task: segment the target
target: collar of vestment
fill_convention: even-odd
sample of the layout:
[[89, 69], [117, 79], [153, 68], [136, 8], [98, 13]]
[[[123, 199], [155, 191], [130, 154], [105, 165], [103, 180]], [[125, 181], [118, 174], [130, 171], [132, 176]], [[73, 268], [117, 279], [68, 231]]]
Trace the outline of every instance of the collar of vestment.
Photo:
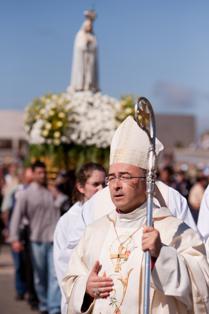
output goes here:
[[116, 211], [117, 219], [121, 221], [135, 221], [140, 219], [146, 215], [146, 202], [134, 210], [128, 213], [124, 213], [120, 211]]
[[[147, 202], [146, 202], [131, 212], [127, 213], [123, 213], [116, 211], [116, 210], [111, 213], [108, 215], [109, 219], [113, 221], [117, 226], [121, 226], [126, 225], [127, 227], [133, 225], [137, 222], [144, 220], [144, 224], [146, 222]], [[172, 215], [168, 208], [164, 207], [154, 207], [153, 210], [153, 221], [157, 221], [163, 219]]]

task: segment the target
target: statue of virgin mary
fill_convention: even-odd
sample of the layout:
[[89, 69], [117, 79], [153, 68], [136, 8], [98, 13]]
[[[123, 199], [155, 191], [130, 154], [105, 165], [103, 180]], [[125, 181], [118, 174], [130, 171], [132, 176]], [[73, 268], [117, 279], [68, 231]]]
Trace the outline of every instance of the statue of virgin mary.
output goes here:
[[90, 91], [95, 92], [99, 91], [98, 75], [97, 46], [97, 41], [93, 31], [93, 22], [96, 17], [95, 11], [85, 11], [84, 14], [85, 18], [86, 18], [81, 28], [76, 35], [74, 45], [74, 51], [73, 56], [72, 69], [71, 82], [69, 88], [70, 91]]

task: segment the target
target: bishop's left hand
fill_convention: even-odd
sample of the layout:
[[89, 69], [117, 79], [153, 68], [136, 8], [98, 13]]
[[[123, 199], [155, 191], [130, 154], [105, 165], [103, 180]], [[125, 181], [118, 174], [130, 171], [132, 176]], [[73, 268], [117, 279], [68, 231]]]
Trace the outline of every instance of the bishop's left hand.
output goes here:
[[153, 227], [144, 226], [143, 228], [142, 243], [142, 250], [145, 251], [149, 251], [151, 256], [156, 258], [159, 256], [162, 245], [162, 244], [159, 231], [157, 230]]

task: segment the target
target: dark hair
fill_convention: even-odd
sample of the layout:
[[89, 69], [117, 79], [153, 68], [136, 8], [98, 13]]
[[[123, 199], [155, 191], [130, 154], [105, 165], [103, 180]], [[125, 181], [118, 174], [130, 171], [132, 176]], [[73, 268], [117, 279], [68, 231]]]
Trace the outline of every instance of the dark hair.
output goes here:
[[72, 202], [72, 194], [74, 189], [76, 177], [75, 176], [75, 171], [73, 170], [69, 170], [71, 171], [61, 171], [59, 172], [55, 182], [55, 185], [58, 190], [59, 191], [67, 195], [71, 200]]
[[164, 166], [161, 170], [160, 172], [163, 172], [164, 171], [168, 173], [168, 175], [172, 176], [174, 173], [173, 167], [171, 166]]
[[[105, 175], [106, 173], [105, 168], [101, 165], [96, 163], [90, 162], [85, 164], [79, 169], [79, 170], [76, 175], [76, 183], [78, 183], [83, 187], [86, 183], [88, 179], [92, 174], [92, 172], [96, 170], [99, 171], [104, 172]], [[82, 201], [83, 199], [83, 194], [78, 191], [78, 190], [75, 185], [74, 194], [74, 201]]]
[[31, 166], [32, 171], [34, 172], [36, 168], [42, 168], [46, 169], [46, 166], [44, 162], [38, 160], [34, 162]]

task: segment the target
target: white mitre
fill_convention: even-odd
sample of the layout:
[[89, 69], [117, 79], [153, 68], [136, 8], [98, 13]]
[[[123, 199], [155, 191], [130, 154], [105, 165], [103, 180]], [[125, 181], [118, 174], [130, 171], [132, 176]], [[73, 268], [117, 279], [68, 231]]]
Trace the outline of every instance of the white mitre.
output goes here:
[[[115, 132], [111, 142], [110, 155], [110, 165], [117, 163], [125, 163], [130, 164], [147, 170], [148, 162], [148, 153], [150, 145], [149, 139], [147, 133], [139, 127], [136, 121], [129, 115], [121, 124]], [[156, 138], [156, 157], [162, 151], [164, 147], [162, 143]]]

